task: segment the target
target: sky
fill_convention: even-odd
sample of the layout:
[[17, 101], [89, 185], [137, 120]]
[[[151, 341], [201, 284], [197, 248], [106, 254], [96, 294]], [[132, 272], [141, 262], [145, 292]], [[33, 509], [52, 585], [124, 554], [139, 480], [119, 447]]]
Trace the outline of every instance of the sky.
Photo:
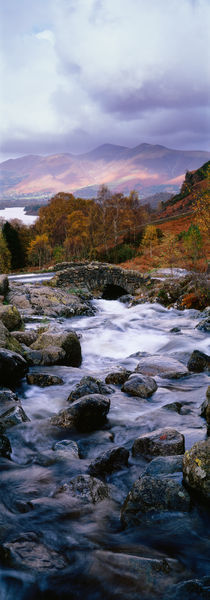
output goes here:
[[209, 86], [210, 57], [208, 53], [209, 44], [210, 0], [0, 0], [0, 39], [1, 47], [0, 70], [0, 106], [1, 114], [0, 141], [1, 159], [28, 154], [54, 154], [68, 152], [79, 154], [105, 143], [109, 143], [132, 147], [142, 143], [160, 144], [173, 148], [210, 150], [210, 144], [208, 140], [210, 131]]

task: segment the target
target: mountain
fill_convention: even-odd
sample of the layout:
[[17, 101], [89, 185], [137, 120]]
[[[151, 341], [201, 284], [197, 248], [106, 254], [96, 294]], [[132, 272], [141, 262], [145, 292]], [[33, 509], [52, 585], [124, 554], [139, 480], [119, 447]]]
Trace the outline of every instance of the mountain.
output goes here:
[[186, 173], [184, 181], [181, 188], [180, 193], [174, 196], [162, 203], [162, 208], [160, 213], [160, 217], [163, 218], [173, 217], [179, 214], [184, 214], [191, 210], [193, 206], [196, 202], [196, 198], [200, 198], [209, 191], [210, 185], [210, 160], [197, 170]]
[[210, 158], [210, 153], [199, 151], [184, 151], [170, 149], [160, 145], [153, 145], [144, 143], [132, 148], [108, 144], [104, 144], [85, 154], [75, 155], [67, 153], [44, 156], [28, 155], [20, 158], [8, 160], [0, 164], [0, 200], [15, 200], [27, 197], [27, 201], [49, 197], [59, 192], [64, 191], [87, 197], [95, 196], [99, 186], [103, 183], [109, 186], [112, 191], [120, 191], [126, 193], [133, 189], [137, 190], [142, 198], [155, 194], [166, 193], [171, 195], [177, 192], [181, 185], [186, 171], [196, 169]]

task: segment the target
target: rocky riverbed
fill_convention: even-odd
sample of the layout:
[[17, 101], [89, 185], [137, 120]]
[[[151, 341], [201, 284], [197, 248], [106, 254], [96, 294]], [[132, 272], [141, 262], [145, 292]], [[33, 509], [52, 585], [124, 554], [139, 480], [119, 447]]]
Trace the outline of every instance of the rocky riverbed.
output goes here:
[[[0, 276], [0, 283], [0, 425], [0, 455], [1, 475], [0, 498], [0, 600], [79, 599], [95, 600], [128, 599], [201, 600], [209, 598], [209, 543], [208, 539], [210, 484], [210, 459], [209, 436], [210, 412], [208, 380], [209, 361], [208, 352], [209, 310], [179, 309], [180, 281], [167, 283], [169, 309], [164, 295], [161, 305], [157, 300], [158, 283], [147, 282], [136, 296], [114, 300], [94, 299], [90, 290], [11, 281], [9, 289], [7, 277]], [[177, 288], [177, 297], [172, 300], [172, 290]]]

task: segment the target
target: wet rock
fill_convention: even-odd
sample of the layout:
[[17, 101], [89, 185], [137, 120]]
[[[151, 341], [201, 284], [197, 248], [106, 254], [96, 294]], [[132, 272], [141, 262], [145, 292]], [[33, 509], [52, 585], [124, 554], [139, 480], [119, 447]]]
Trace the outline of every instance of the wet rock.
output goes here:
[[198, 442], [193, 445], [190, 451], [186, 451], [183, 458], [183, 475], [185, 484], [191, 489], [195, 491], [199, 496], [206, 500], [210, 500], [210, 439]]
[[0, 319], [8, 330], [11, 331], [20, 328], [23, 324], [21, 316], [19, 312], [15, 306], [11, 305], [0, 305]]
[[57, 442], [53, 445], [53, 449], [56, 453], [56, 454], [59, 458], [74, 459], [78, 459], [79, 457], [79, 450], [78, 446], [76, 442], [71, 440], [62, 440]]
[[6, 458], [10, 458], [10, 455], [12, 451], [9, 439], [4, 435], [0, 434], [0, 456], [2, 456]]
[[210, 386], [208, 386], [206, 394], [206, 398], [202, 404], [200, 408], [201, 410], [200, 415], [205, 418], [207, 422], [207, 433], [209, 436], [210, 432]]
[[202, 579], [198, 579], [185, 581], [177, 584], [175, 588], [171, 592], [168, 596], [164, 596], [164, 600], [209, 600], [210, 594], [210, 577], [203, 577]]
[[131, 302], [134, 298], [132, 295], [128, 294], [125, 294], [119, 298], [119, 301], [122, 303], [126, 304]]
[[37, 373], [31, 373], [26, 375], [27, 383], [30, 385], [35, 385], [41, 387], [45, 387], [53, 385], [60, 385], [64, 384], [64, 383], [63, 379], [57, 376], [48, 374], [46, 373], [40, 373], [35, 372]]
[[71, 392], [68, 398], [68, 401], [72, 402], [86, 395], [91, 394], [110, 394], [112, 393], [112, 389], [102, 382], [102, 381], [90, 376], [86, 376], [81, 379], [81, 380], [75, 387]]
[[11, 390], [7, 388], [0, 388], [0, 409], [3, 402], [4, 403], [8, 404], [8, 407], [10, 402], [12, 402], [14, 405], [19, 402], [19, 400], [16, 394]]
[[67, 564], [64, 557], [49, 547], [45, 545], [40, 541], [39, 536], [32, 532], [29, 532], [12, 541], [11, 541], [0, 546], [0, 554], [3, 564], [10, 566], [16, 566], [18, 567], [27, 569], [39, 571], [55, 571], [64, 568]]
[[99, 581], [99, 584], [105, 580], [117, 583], [117, 594], [114, 598], [124, 599], [129, 598], [152, 600], [156, 598], [163, 598], [164, 592], [168, 589], [169, 583], [173, 584], [178, 580], [179, 582], [183, 568], [177, 560], [167, 557], [151, 557], [137, 556], [130, 554], [100, 550], [95, 551], [93, 565], [91, 569], [91, 575], [95, 575]]
[[190, 507], [190, 496], [183, 486], [178, 483], [173, 479], [157, 477], [152, 477], [146, 475], [134, 482], [133, 486], [126, 499], [122, 508], [121, 514], [122, 522], [127, 525], [131, 523], [136, 523], [140, 522], [145, 514], [148, 516], [153, 514], [156, 511], [188, 511]]
[[128, 466], [129, 451], [123, 447], [115, 447], [103, 453], [96, 458], [90, 465], [88, 469], [89, 474], [97, 477], [98, 476], [106, 476], [106, 475], [124, 468]]
[[63, 349], [65, 353], [65, 358], [59, 363], [64, 365], [69, 366], [79, 367], [82, 359], [81, 354], [81, 347], [79, 339], [76, 333], [71, 331], [64, 333], [47, 331], [41, 334], [36, 341], [31, 347], [34, 350], [40, 350], [49, 352], [50, 347], [58, 347]]
[[140, 373], [146, 375], [153, 376], [157, 375], [163, 378], [176, 379], [184, 376], [189, 375], [187, 368], [181, 363], [175, 359], [167, 356], [161, 355], [154, 355], [150, 356], [141, 358], [135, 370]]
[[163, 406], [163, 408], [170, 411], [177, 412], [179, 415], [182, 407], [182, 404], [179, 402], [173, 402], [168, 404], [167, 404]]
[[0, 385], [6, 385], [10, 386], [17, 382], [24, 377], [28, 369], [27, 363], [23, 357], [17, 353], [6, 349], [0, 349]]
[[156, 476], [163, 475], [163, 476], [176, 473], [178, 472], [182, 472], [182, 467], [183, 455], [177, 455], [175, 456], [162, 456], [155, 458], [149, 463], [144, 472], [143, 475], [148, 475], [153, 477]]
[[150, 433], [145, 434], [135, 440], [132, 448], [132, 452], [134, 456], [142, 455], [150, 457], [151, 456], [163, 456], [180, 454], [184, 454], [185, 447], [184, 436], [180, 433], [173, 429], [167, 428], [162, 430], [160, 429]]
[[3, 430], [4, 430], [22, 423], [22, 422], [26, 422], [30, 420], [29, 419], [26, 414], [22, 407], [20, 405], [16, 405], [6, 410], [1, 410], [1, 406], [0, 409], [0, 425]]
[[86, 503], [91, 503], [95, 504], [109, 497], [109, 491], [107, 486], [99, 480], [89, 475], [79, 475], [68, 482], [63, 484], [54, 494], [55, 498], [59, 493], [70, 493], [73, 497], [77, 497]]
[[207, 369], [207, 370], [210, 369], [210, 357], [204, 353], [199, 351], [200, 350], [194, 350], [190, 357], [189, 361], [188, 362], [188, 367], [189, 371], [198, 372], [202, 372]]
[[205, 332], [210, 332], [210, 316], [205, 319], [201, 320], [196, 326], [197, 329]]
[[132, 374], [128, 379], [123, 385], [121, 389], [130, 395], [139, 397], [143, 398], [147, 398], [151, 396], [157, 389], [158, 385], [157, 387], [156, 381], [153, 378], [146, 376], [138, 374]]
[[1, 274], [0, 277], [0, 295], [5, 296], [9, 288], [9, 283], [7, 275], [3, 274]]
[[170, 333], [180, 333], [181, 331], [182, 330], [178, 327], [172, 327], [174, 328], [170, 329]]
[[87, 300], [80, 298], [75, 294], [71, 293], [67, 290], [56, 289], [51, 285], [51, 281], [49, 285], [31, 284], [23, 285], [19, 286], [18, 282], [10, 282], [10, 291], [8, 297], [10, 302], [19, 308], [26, 310], [26, 312], [35, 314], [44, 315], [51, 317], [61, 317], [70, 318], [76, 315], [89, 314], [93, 312]]
[[21, 331], [14, 331], [13, 330], [12, 335], [19, 343], [24, 344], [27, 346], [31, 346], [31, 344], [35, 342], [38, 337], [38, 333], [35, 330], [31, 329], [27, 329], [29, 330]]
[[22, 352], [22, 349], [18, 341], [15, 339], [13, 337], [5, 326], [1, 320], [0, 321], [0, 348], [6, 348], [12, 351], [20, 353]]
[[105, 382], [108, 384], [122, 385], [123, 384], [127, 381], [129, 377], [132, 373], [133, 372], [125, 369], [120, 369], [122, 370], [112, 372], [107, 375], [105, 379]]
[[80, 431], [85, 432], [92, 431], [99, 428], [105, 423], [107, 414], [108, 414], [110, 406], [110, 400], [105, 397], [105, 396], [97, 394], [90, 394], [92, 395], [87, 395], [76, 401], [67, 409], [62, 411], [51, 419], [52, 424], [65, 429], [72, 428], [74, 427]]
[[37, 350], [27, 349], [25, 356], [26, 356], [27, 362], [31, 365], [37, 366], [41, 365], [46, 366], [50, 366], [62, 364], [65, 364], [65, 359], [66, 355], [64, 350], [57, 346], [52, 346], [43, 350]]

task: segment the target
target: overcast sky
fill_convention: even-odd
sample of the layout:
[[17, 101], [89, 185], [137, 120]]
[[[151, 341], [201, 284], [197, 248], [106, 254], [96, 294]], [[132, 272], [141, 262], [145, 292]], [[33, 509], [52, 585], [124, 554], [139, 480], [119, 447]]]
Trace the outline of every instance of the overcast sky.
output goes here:
[[1, 112], [1, 129], [0, 134], [2, 158], [30, 153], [42, 154], [64, 152], [81, 153], [107, 142], [133, 147], [143, 142], [164, 144], [169, 147], [187, 149], [210, 149], [208, 141], [209, 133], [208, 90], [210, 61], [208, 57], [210, 12], [210, 0], [0, 0], [1, 12], [1, 90], [0, 94]]

